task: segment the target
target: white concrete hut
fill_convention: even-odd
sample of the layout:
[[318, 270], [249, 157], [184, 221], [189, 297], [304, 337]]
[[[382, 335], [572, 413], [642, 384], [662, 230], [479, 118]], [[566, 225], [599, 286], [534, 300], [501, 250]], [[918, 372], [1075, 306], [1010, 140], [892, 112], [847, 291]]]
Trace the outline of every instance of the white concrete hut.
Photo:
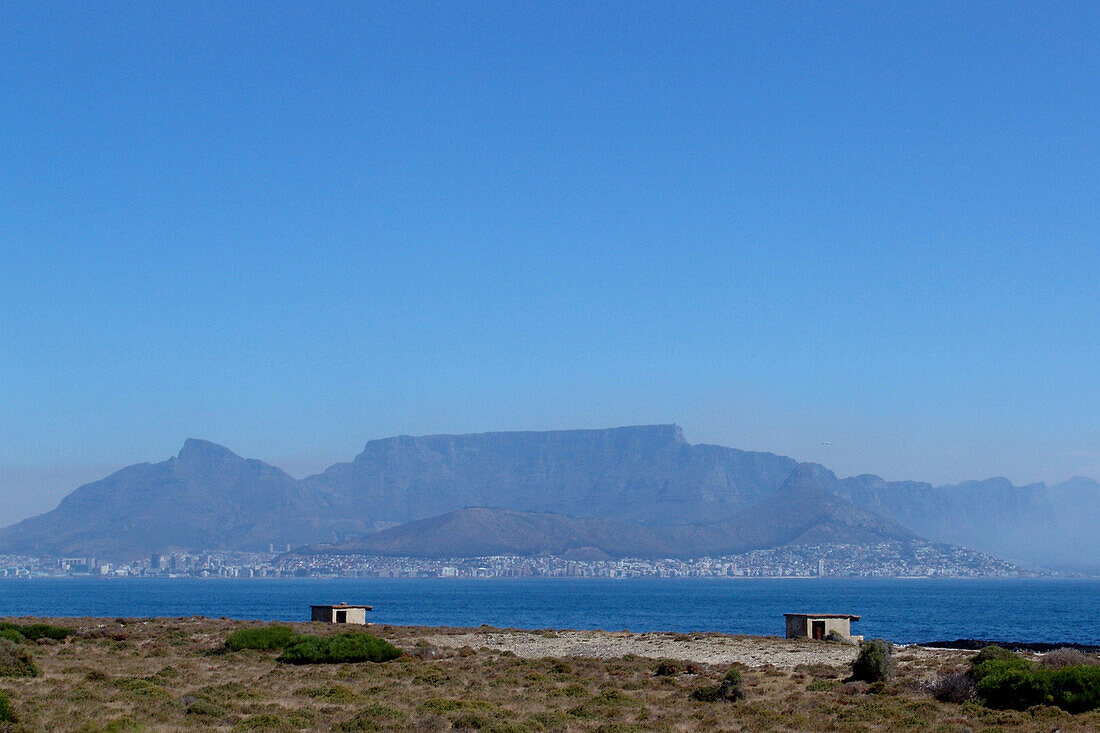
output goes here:
[[784, 615], [786, 622], [786, 638], [810, 638], [824, 641], [832, 632], [848, 641], [857, 641], [862, 640], [862, 636], [852, 636], [850, 629], [850, 623], [859, 620], [861, 616], [848, 614], [821, 614], [789, 613]]
[[367, 625], [366, 612], [373, 609], [368, 605], [350, 605], [346, 603], [336, 605], [311, 605], [311, 621], [330, 623]]

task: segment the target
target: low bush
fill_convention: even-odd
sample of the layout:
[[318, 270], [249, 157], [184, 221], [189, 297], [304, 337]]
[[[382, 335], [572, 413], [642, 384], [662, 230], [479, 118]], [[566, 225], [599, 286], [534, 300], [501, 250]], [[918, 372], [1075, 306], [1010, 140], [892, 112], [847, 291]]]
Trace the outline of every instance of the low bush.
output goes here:
[[976, 697], [976, 687], [973, 678], [965, 673], [956, 673], [941, 677], [930, 685], [928, 690], [933, 697], [940, 701], [960, 704], [972, 700]]
[[23, 647], [7, 639], [0, 639], [0, 677], [33, 677], [38, 675], [38, 669], [35, 665], [31, 653]]
[[975, 684], [977, 693], [988, 706], [996, 708], [1026, 709], [1035, 705], [1053, 705], [1074, 714], [1100, 708], [1100, 665], [1083, 665], [1052, 668], [1011, 655], [1011, 657], [989, 658], [973, 663], [970, 674]]
[[15, 717], [11, 707], [9, 696], [4, 692], [0, 690], [0, 722], [15, 722]]
[[42, 623], [35, 623], [23, 625], [9, 622], [0, 622], [0, 638], [7, 638], [16, 642], [8, 632], [14, 632], [28, 640], [36, 640], [40, 638], [47, 638], [62, 641], [73, 633], [71, 629]]
[[892, 678], [896, 664], [893, 655], [893, 646], [880, 638], [875, 640], [861, 642], [858, 655], [852, 664], [852, 679], [869, 683], [882, 682], [887, 682]]
[[225, 646], [232, 651], [239, 651], [247, 649], [261, 650], [284, 649], [294, 643], [306, 637], [296, 634], [289, 626], [274, 625], [270, 626], [238, 629], [228, 636], [225, 642]]
[[1004, 660], [1015, 660], [1021, 658], [1015, 653], [1002, 647], [995, 645], [991, 645], [982, 648], [975, 657], [971, 658], [971, 663], [972, 667], [987, 661]]
[[30, 640], [37, 640], [42, 638], [46, 638], [60, 641], [65, 639], [73, 633], [69, 628], [40, 623], [33, 623], [18, 628], [19, 632], [25, 637]]
[[1073, 648], [1063, 647], [1043, 654], [1039, 661], [1041, 666], [1052, 669], [1062, 669], [1067, 667], [1100, 665], [1100, 659]]
[[402, 651], [388, 642], [366, 633], [352, 632], [326, 637], [300, 637], [286, 648], [278, 658], [279, 661], [294, 664], [338, 663], [349, 662], [386, 662], [402, 655]]
[[4, 628], [0, 630], [0, 639], [6, 639], [17, 644], [24, 642], [25, 638], [20, 632], [14, 629]]
[[682, 670], [682, 666], [678, 661], [672, 660], [663, 660], [658, 663], [655, 672], [655, 676], [670, 676], [680, 674]]
[[691, 699], [702, 702], [711, 702], [724, 701], [733, 702], [744, 698], [745, 694], [741, 672], [736, 667], [728, 671], [719, 685], [708, 686], [695, 689], [690, 694]]

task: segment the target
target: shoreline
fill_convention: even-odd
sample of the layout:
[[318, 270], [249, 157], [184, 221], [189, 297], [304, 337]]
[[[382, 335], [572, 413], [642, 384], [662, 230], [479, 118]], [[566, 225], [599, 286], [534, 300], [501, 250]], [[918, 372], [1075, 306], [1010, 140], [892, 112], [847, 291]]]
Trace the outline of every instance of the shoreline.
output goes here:
[[[404, 624], [384, 621], [368, 622], [364, 625], [349, 625], [340, 628], [348, 630], [417, 632], [438, 640], [442, 646], [454, 646], [447, 640], [462, 636], [471, 640], [482, 640], [493, 636], [518, 638], [537, 636], [541, 638], [569, 637], [578, 638], [639, 638], [649, 640], [668, 638], [681, 642], [714, 639], [823, 645], [851, 651], [853, 659], [859, 643], [831, 642], [798, 638], [789, 639], [779, 635], [739, 633], [712, 630], [614, 630], [599, 628], [491, 626], [487, 624], [468, 626]], [[240, 625], [309, 625], [315, 622], [299, 619], [263, 619], [195, 614], [176, 616], [78, 616], [12, 615], [0, 616], [0, 622], [23, 623], [45, 623], [83, 628], [93, 623], [98, 629], [110, 623], [125, 626], [180, 623], [208, 623]], [[884, 639], [899, 649], [920, 649], [950, 652], [976, 652], [987, 646], [999, 646], [1016, 652], [1042, 653], [1062, 648], [1071, 648], [1085, 653], [1100, 655], [1100, 645], [1065, 641], [1054, 642], [964, 638], [909, 642]], [[632, 651], [627, 653], [642, 656], [652, 656]], [[333, 624], [322, 628], [338, 628]]]

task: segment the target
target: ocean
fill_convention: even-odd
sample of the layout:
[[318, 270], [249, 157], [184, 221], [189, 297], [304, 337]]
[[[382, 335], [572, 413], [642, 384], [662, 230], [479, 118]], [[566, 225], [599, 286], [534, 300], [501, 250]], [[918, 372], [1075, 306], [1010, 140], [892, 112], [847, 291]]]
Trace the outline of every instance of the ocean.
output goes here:
[[38, 578], [34, 579], [0, 579], [0, 616], [86, 616], [113, 617], [201, 616], [290, 621], [309, 620], [309, 605], [346, 602], [371, 604], [370, 622], [406, 625], [593, 629], [643, 631], [715, 631], [735, 634], [782, 635], [784, 612], [852, 613], [863, 617], [852, 626], [853, 633], [904, 643], [965, 638], [1100, 645], [1100, 579], [738, 579], [734, 580], [466, 579], [283, 579], [275, 580]]

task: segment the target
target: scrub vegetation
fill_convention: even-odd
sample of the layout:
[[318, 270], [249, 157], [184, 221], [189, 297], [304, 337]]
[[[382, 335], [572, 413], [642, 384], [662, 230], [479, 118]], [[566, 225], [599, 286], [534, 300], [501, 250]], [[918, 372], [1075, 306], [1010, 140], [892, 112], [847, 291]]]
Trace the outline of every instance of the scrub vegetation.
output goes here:
[[[893, 677], [887, 682], [849, 681], [850, 665], [806, 664], [782, 668], [764, 663], [782, 649], [818, 647], [827, 643], [760, 638], [757, 659], [741, 664], [709, 664], [692, 659], [692, 646], [710, 639], [685, 635], [681, 660], [629, 654], [610, 658], [578, 656], [526, 658], [488, 644], [503, 633], [497, 629], [436, 629], [372, 626], [367, 634], [324, 624], [273, 625], [200, 618], [178, 619], [67, 619], [53, 621], [73, 632], [60, 640], [48, 637], [7, 646], [26, 654], [40, 673], [36, 676], [0, 677], [0, 731], [174, 731], [207, 729], [225, 731], [426, 731], [473, 730], [515, 733], [530, 731], [830, 731], [856, 733], [886, 730], [955, 733], [960, 730], [1015, 732], [1058, 729], [1066, 733], [1100, 730], [1100, 710], [1073, 714], [1056, 705], [1062, 687], [1045, 688], [1043, 699], [1025, 709], [994, 709], [964, 694], [959, 702], [939, 700], [933, 689], [943, 680], [990, 664], [976, 675], [988, 683], [1004, 665], [1042, 675], [1100, 668], [1086, 663], [1058, 667], [1058, 656], [1044, 665], [1039, 656], [987, 653], [973, 665], [974, 652], [893, 649]], [[278, 661], [305, 637], [337, 656], [362, 648], [403, 651], [385, 663], [334, 661], [299, 665]], [[474, 642], [451, 648], [439, 639], [474, 637]]]

